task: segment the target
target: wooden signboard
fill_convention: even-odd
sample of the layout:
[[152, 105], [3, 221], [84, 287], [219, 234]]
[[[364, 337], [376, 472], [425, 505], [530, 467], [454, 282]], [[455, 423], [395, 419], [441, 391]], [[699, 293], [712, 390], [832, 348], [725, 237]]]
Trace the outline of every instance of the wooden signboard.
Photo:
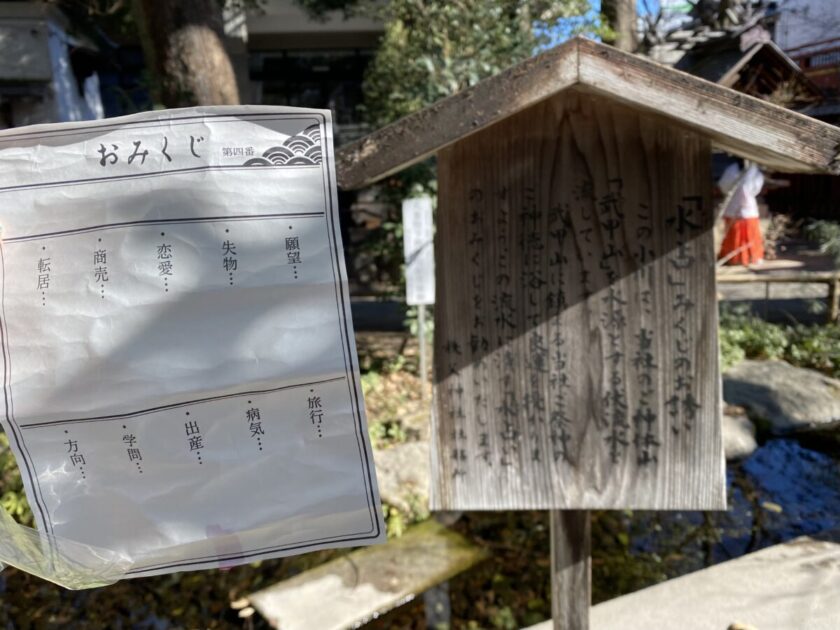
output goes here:
[[725, 509], [725, 485], [720, 423], [720, 404], [709, 141], [659, 116], [574, 90], [556, 95], [444, 149], [439, 154], [439, 207], [435, 368], [436, 391], [433, 424], [433, 509]]
[[436, 509], [551, 509], [552, 615], [556, 629], [586, 630], [590, 597], [589, 508], [725, 509], [725, 483], [720, 421], [720, 396], [712, 223], [710, 156], [712, 145], [782, 171], [840, 173], [840, 129], [594, 42], [576, 38], [382, 129], [338, 152], [338, 183], [345, 189], [362, 187], [434, 154], [438, 157], [435, 342], [431, 508]]
[[406, 304], [413, 306], [422, 306], [434, 304], [435, 296], [434, 255], [433, 241], [434, 237], [432, 199], [427, 196], [405, 199], [402, 204], [402, 210], [405, 268]]

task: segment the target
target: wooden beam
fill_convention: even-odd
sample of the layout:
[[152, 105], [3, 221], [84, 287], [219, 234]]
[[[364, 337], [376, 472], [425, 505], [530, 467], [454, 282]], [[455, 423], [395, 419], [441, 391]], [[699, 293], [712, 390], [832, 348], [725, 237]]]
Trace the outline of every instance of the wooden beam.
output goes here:
[[763, 46], [765, 42], [758, 42], [749, 49], [740, 60], [733, 65], [716, 83], [727, 88], [731, 88], [737, 80], [741, 71]]
[[448, 146], [571, 87], [579, 86], [607, 98], [661, 114], [710, 138], [716, 146], [780, 171], [840, 174], [840, 129], [817, 120], [656, 63], [583, 38], [576, 38], [558, 47], [516, 65], [495, 76], [379, 130], [339, 150], [336, 155], [338, 183], [345, 190], [363, 187], [433, 155]]
[[557, 93], [574, 84], [577, 78], [576, 65], [578, 40], [574, 40], [510, 68], [466, 90], [437, 102], [420, 111], [372, 133], [356, 142], [340, 149], [336, 154], [337, 181], [340, 187], [346, 190], [360, 188], [423, 160], [445, 147]]
[[717, 277], [717, 284], [763, 283], [784, 283], [799, 284], [816, 283], [829, 284], [840, 281], [840, 273], [836, 272], [792, 272], [768, 274], [750, 273], [739, 272], [731, 274], [719, 273]]
[[840, 175], [840, 129], [786, 109], [655, 63], [649, 60], [586, 40], [579, 40], [579, 81], [585, 87], [604, 96], [666, 115], [696, 130], [710, 138], [715, 146], [772, 168], [788, 172], [826, 172]]

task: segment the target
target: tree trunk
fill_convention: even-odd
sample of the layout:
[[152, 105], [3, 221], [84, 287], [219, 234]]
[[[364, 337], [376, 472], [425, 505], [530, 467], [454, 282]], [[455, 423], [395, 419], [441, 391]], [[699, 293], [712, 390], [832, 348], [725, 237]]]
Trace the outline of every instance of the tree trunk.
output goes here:
[[134, 0], [133, 8], [136, 21], [140, 30], [147, 66], [154, 74], [156, 91], [155, 100], [167, 107], [179, 107], [199, 105], [239, 104], [239, 97], [236, 80], [228, 54], [225, 48], [220, 6], [217, 0]]
[[619, 49], [630, 52], [635, 52], [637, 45], [636, 23], [637, 21], [636, 0], [602, 0], [601, 11], [607, 23], [615, 34], [613, 40], [607, 42]]

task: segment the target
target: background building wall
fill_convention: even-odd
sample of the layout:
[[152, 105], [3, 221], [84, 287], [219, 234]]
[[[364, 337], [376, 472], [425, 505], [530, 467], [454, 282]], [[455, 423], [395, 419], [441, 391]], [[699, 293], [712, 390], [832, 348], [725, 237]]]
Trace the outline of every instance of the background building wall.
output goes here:
[[840, 37], [840, 0], [782, 0], [779, 5], [780, 13], [776, 27], [776, 41], [780, 47], [786, 50], [828, 39]]

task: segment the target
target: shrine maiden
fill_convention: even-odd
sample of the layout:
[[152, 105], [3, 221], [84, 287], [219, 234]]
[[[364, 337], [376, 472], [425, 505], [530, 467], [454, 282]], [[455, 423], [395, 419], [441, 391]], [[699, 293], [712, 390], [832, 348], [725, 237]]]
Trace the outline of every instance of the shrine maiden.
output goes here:
[[764, 184], [764, 178], [759, 168], [753, 164], [749, 165], [742, 177], [741, 165], [736, 162], [727, 168], [718, 182], [720, 189], [727, 195], [734, 190], [724, 212], [726, 231], [719, 255], [720, 259], [731, 265], [745, 265], [764, 262], [764, 249], [759, 220], [759, 212], [756, 197], [761, 191]]

